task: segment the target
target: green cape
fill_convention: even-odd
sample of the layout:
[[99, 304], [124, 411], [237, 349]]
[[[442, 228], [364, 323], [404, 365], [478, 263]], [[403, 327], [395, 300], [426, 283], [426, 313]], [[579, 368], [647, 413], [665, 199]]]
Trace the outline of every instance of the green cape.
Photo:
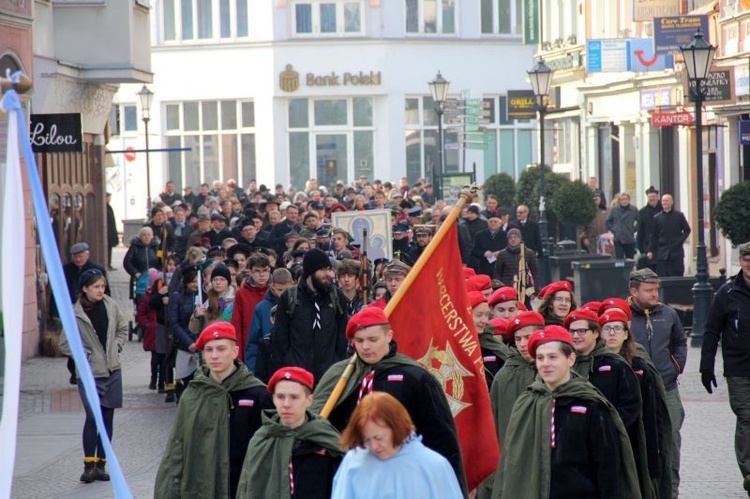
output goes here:
[[[628, 435], [616, 410], [591, 384], [571, 374], [571, 380], [550, 392], [542, 380], [538, 380], [531, 384], [518, 399], [512, 412], [506, 439], [506, 452], [502, 454], [500, 465], [496, 475], [496, 482], [504, 486], [494, 488], [492, 499], [546, 499], [550, 498], [551, 474], [550, 417], [553, 398], [569, 397], [599, 403], [607, 408], [620, 437], [620, 456], [623, 468], [620, 473], [622, 496], [631, 499], [641, 499], [636, 470]], [[505, 475], [511, 479], [505, 480]]]
[[295, 441], [305, 441], [312, 442], [324, 448], [333, 456], [340, 456], [344, 453], [339, 448], [340, 433], [326, 420], [307, 411], [307, 422], [297, 428], [292, 429], [282, 425], [276, 411], [268, 410], [262, 414], [263, 425], [255, 434], [249, 444], [238, 486], [236, 498], [256, 498], [260, 499], [273, 498], [278, 499], [291, 497], [290, 492], [289, 465]]
[[657, 416], [659, 459], [659, 477], [651, 477], [656, 496], [661, 499], [672, 499], [673, 495], [671, 479], [671, 452], [673, 440], [671, 419], [669, 417], [666, 401], [666, 392], [662, 378], [646, 349], [638, 343], [636, 345], [634, 356], [643, 360], [655, 385], [656, 390]]
[[[497, 434], [502, 456], [503, 448], [503, 442], [512, 410], [517, 399], [535, 379], [536, 373], [535, 362], [526, 361], [515, 348], [509, 348], [509, 355], [503, 366], [496, 375], [490, 389], [490, 395], [491, 405], [495, 420]], [[479, 486], [477, 499], [490, 499], [495, 483], [495, 476], [491, 475]]]
[[483, 332], [478, 335], [481, 348], [487, 350], [491, 351], [497, 355], [504, 363], [507, 360], [510, 354], [510, 349], [506, 344], [496, 338], [493, 331], [486, 328]]
[[[355, 362], [355, 366], [354, 371], [349, 378], [341, 395], [335, 405], [334, 408], [340, 404], [358, 388], [365, 375], [372, 371], [381, 371], [389, 369], [396, 366], [405, 365], [414, 366], [422, 368], [422, 366], [409, 357], [398, 353], [392, 355], [387, 355], [376, 364], [372, 365], [365, 363], [358, 356]], [[322, 377], [314, 392], [313, 402], [310, 410], [318, 415], [321, 411], [349, 362], [349, 358], [331, 366]]]
[[229, 450], [230, 432], [227, 411], [232, 405], [230, 393], [265, 385], [252, 375], [243, 364], [235, 360], [236, 371], [221, 383], [214, 380], [206, 367], [197, 369], [194, 377], [180, 399], [174, 422], [157, 475], [154, 494], [154, 498], [196, 499], [210, 497], [228, 497], [230, 493], [229, 484]]

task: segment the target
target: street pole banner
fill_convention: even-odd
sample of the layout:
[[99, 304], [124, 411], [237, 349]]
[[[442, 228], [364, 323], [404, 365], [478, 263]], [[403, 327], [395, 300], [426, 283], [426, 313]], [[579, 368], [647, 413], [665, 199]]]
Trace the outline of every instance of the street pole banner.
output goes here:
[[[93, 408], [100, 408], [100, 401], [90, 367], [84, 350], [74, 314], [49, 216], [49, 212], [29, 138], [29, 134], [16, 90], [12, 88], [3, 95], [2, 108], [17, 129], [13, 144], [17, 144], [22, 150], [31, 192], [38, 237], [63, 329], [70, 347], [89, 405]], [[3, 218], [3, 280], [3, 287], [6, 282], [16, 285], [14, 292], [3, 289], [3, 301], [14, 295], [24, 295], [17, 292], [18, 283], [23, 281], [23, 265], [18, 264], [19, 255], [23, 255], [25, 238], [19, 236], [19, 232], [11, 232], [16, 225], [23, 224], [23, 209], [13, 210], [4, 210], [3, 217], [21, 218], [10, 225]], [[93, 410], [96, 426], [102, 442], [110, 469], [114, 494], [117, 499], [132, 499], [132, 495], [127, 485], [118, 460], [108, 438], [101, 411]], [[6, 245], [15, 240], [21, 244], [20, 249], [6, 254], [12, 255], [14, 266], [22, 272], [18, 280], [10, 280], [5, 273]], [[0, 442], [3, 446], [0, 469], [10, 474], [9, 489], [12, 479], [15, 452], [9, 453], [9, 442]], [[14, 324], [17, 329], [10, 334], [6, 331], [6, 345], [10, 336], [17, 336], [12, 342], [18, 342], [18, 346], [14, 346], [18, 352], [20, 374], [20, 351], [21, 327]], [[23, 203], [22, 189], [15, 186], [10, 197], [6, 191], [3, 202], [15, 197]], [[7, 314], [11, 309], [15, 312], [22, 310], [22, 305], [8, 310], [3, 302], [6, 324], [9, 316], [23, 317], [20, 313]], [[22, 74], [18, 71], [9, 78], [15, 83], [21, 80]], [[17, 382], [15, 412], [13, 419], [17, 419], [17, 402], [20, 386]], [[7, 377], [3, 411], [6, 399], [10, 396]], [[2, 424], [6, 424], [6, 413], [3, 412]], [[10, 497], [10, 493], [4, 494], [0, 491], [1, 497]], [[20, 180], [20, 166], [17, 166], [17, 175]], [[15, 428], [12, 437], [15, 443]], [[9, 163], [7, 170], [13, 169]], [[0, 485], [6, 487], [4, 480]]]
[[11, 497], [11, 491], [16, 450], [16, 441], [21, 380], [21, 368], [23, 325], [23, 293], [18, 290], [23, 288], [25, 264], [25, 232], [23, 196], [18, 143], [18, 128], [16, 117], [18, 106], [13, 101], [17, 101], [17, 96], [7, 94], [1, 103], [2, 110], [8, 113], [7, 148], [4, 168], [5, 172], [4, 186], [2, 194], [2, 242], [0, 271], [2, 275], [2, 304], [5, 345], [5, 365], [3, 393], [2, 416], [0, 420], [0, 447], [2, 453], [0, 471], [0, 497]]

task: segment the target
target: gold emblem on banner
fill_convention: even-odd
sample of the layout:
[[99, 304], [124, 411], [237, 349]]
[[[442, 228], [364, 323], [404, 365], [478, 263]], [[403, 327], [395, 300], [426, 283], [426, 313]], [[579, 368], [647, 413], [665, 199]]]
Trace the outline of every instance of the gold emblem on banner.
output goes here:
[[453, 351], [449, 343], [446, 343], [445, 350], [441, 350], [437, 347], [432, 345], [432, 339], [427, 351], [423, 357], [416, 361], [435, 377], [442, 387], [446, 395], [452, 414], [454, 418], [463, 410], [473, 405], [462, 401], [464, 394], [464, 386], [463, 377], [474, 377], [470, 371], [460, 364]]
[[280, 87], [283, 91], [288, 92], [295, 92], [299, 87], [299, 73], [293, 70], [292, 64], [287, 64], [284, 71], [280, 73], [279, 81]]

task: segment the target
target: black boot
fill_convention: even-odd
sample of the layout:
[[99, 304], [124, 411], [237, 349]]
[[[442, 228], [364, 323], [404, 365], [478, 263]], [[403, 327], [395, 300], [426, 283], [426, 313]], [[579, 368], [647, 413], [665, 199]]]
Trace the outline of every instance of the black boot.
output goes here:
[[150, 380], [150, 382], [148, 386], [149, 390], [156, 390], [156, 377], [154, 376], [152, 376]]
[[166, 391], [165, 403], [174, 403], [175, 401], [175, 386], [174, 383], [166, 385], [165, 393]]
[[106, 463], [106, 459], [100, 458], [96, 463], [96, 467], [97, 473], [96, 480], [103, 481], [110, 481], [110, 477], [105, 468]]
[[91, 483], [95, 481], [97, 477], [98, 471], [96, 467], [96, 463], [92, 460], [90, 461], [84, 461], [84, 471], [80, 478], [80, 481], [86, 483]]
[[166, 393], [165, 392], [164, 384], [159, 382], [157, 392], [160, 394]]

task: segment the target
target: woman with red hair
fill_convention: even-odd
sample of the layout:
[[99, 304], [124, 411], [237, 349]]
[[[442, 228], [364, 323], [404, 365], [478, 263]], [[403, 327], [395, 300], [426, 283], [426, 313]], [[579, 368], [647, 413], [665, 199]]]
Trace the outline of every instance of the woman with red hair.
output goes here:
[[398, 497], [463, 498], [463, 494], [450, 464], [444, 457], [423, 445], [420, 436], [416, 435], [409, 413], [396, 398], [386, 392], [374, 392], [362, 398], [341, 437], [341, 448], [348, 451], [334, 478], [332, 496], [340, 499]]

